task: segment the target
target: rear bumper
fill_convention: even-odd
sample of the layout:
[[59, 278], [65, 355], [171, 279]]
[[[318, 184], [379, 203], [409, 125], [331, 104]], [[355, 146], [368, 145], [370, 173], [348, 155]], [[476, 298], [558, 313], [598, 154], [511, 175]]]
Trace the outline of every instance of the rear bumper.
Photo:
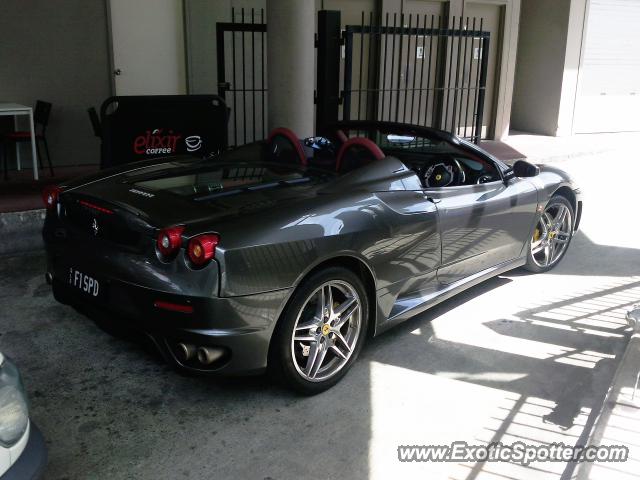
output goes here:
[[0, 478], [0, 480], [34, 480], [41, 477], [47, 464], [47, 451], [44, 439], [40, 431], [35, 424], [31, 421], [30, 426], [29, 440], [24, 450], [18, 459]]
[[[70, 286], [64, 276], [54, 273], [52, 283], [54, 296], [59, 302], [74, 306], [94, 320], [102, 323], [140, 331], [151, 338], [167, 361], [177, 367], [195, 372], [225, 374], [248, 374], [259, 373], [266, 368], [270, 340], [277, 320], [288, 296], [289, 289], [240, 297], [212, 298], [175, 295], [112, 279], [100, 279], [105, 282], [106, 294], [99, 301]], [[180, 342], [198, 347], [205, 346], [224, 350], [224, 355], [210, 365], [204, 366], [195, 358], [185, 361], [178, 360], [177, 346]], [[187, 313], [156, 307], [157, 301], [191, 307], [192, 311]]]

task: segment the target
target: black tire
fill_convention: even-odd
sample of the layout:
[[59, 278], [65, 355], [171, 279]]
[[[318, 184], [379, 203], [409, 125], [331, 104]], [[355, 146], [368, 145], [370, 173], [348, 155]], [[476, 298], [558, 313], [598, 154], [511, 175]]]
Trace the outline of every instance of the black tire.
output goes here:
[[[320, 393], [332, 387], [343, 378], [356, 360], [363, 346], [367, 333], [369, 317], [367, 293], [362, 281], [355, 273], [346, 268], [335, 266], [318, 271], [307, 278], [297, 287], [280, 318], [271, 341], [268, 368], [269, 372], [274, 379], [288, 388], [304, 395], [312, 395]], [[327, 282], [332, 281], [345, 282], [353, 287], [360, 300], [360, 329], [355, 338], [355, 343], [351, 354], [345, 364], [329, 378], [319, 381], [310, 381], [302, 376], [295, 367], [292, 349], [292, 337], [298, 316], [301, 312], [314, 292]]]
[[[550, 270], [560, 263], [569, 248], [571, 240], [573, 237], [573, 228], [575, 224], [575, 215], [573, 207], [569, 200], [565, 197], [560, 195], [554, 195], [549, 201], [545, 207], [544, 213], [545, 212], [557, 205], [562, 205], [567, 208], [570, 215], [570, 225], [568, 239], [566, 245], [556, 258], [553, 259], [553, 262], [548, 265], [541, 265], [539, 261], [537, 261], [532, 252], [532, 243], [536, 234], [536, 230], [529, 239], [526, 245], [526, 263], [524, 267], [527, 270], [534, 273], [542, 273]], [[536, 228], [537, 230], [539, 224], [536, 222]]]

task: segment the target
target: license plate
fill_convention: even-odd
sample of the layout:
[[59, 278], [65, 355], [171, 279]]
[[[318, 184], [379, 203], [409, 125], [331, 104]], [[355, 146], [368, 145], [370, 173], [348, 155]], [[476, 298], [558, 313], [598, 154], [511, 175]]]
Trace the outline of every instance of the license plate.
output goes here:
[[98, 297], [102, 292], [100, 282], [96, 279], [70, 266], [69, 271], [69, 285], [93, 297]]

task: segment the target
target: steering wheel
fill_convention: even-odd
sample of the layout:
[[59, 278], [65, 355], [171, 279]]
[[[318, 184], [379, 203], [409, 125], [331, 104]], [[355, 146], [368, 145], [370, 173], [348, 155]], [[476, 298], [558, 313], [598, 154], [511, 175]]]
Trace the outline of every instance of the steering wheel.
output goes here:
[[453, 158], [449, 158], [422, 168], [421, 177], [425, 186], [434, 188], [459, 185], [464, 184], [466, 176], [464, 170], [457, 159]]

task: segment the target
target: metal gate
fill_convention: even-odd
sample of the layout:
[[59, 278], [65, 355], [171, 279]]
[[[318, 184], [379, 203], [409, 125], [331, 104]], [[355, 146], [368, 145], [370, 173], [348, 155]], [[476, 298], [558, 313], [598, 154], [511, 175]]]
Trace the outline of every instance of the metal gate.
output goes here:
[[342, 91], [342, 119], [383, 120], [429, 126], [448, 131], [477, 143], [481, 139], [490, 34], [482, 29], [483, 19], [454, 17], [450, 21], [446, 18], [432, 15], [385, 15], [384, 22], [373, 23], [373, 15], [369, 15], [369, 24], [365, 24], [365, 16], [363, 12], [361, 25], [347, 25], [342, 35], [343, 51]]
[[264, 9], [260, 9], [259, 16], [253, 8], [250, 14], [245, 15], [244, 7], [240, 12], [240, 22], [236, 22], [236, 11], [232, 8], [232, 21], [227, 23], [216, 23], [218, 93], [230, 108], [230, 114], [228, 132], [229, 146], [233, 147], [265, 138], [267, 126], [266, 112], [267, 104], [266, 71], [266, 25], [264, 21]]
[[[326, 126], [340, 119], [384, 120], [430, 126], [446, 130], [478, 143], [483, 134], [482, 129], [490, 34], [483, 30], [483, 19], [426, 15], [385, 14], [384, 23], [369, 13], [367, 24], [363, 11], [360, 25], [348, 25], [341, 31], [339, 11], [319, 11], [318, 15], [317, 54], [316, 132], [324, 134]], [[267, 134], [266, 29], [263, 9], [258, 13], [252, 8], [249, 16], [242, 8], [239, 15], [232, 8], [232, 22], [217, 23], [218, 93], [231, 109], [228, 136], [230, 148], [264, 138]]]

